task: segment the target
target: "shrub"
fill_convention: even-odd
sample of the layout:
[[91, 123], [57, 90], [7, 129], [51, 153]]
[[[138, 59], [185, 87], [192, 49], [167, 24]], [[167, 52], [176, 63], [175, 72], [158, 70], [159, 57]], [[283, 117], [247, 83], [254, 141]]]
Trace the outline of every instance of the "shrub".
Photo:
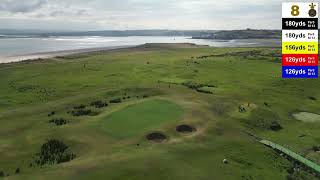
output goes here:
[[47, 115], [49, 116], [48, 117], [55, 115], [55, 112], [53, 111]]
[[184, 82], [186, 83], [182, 83], [182, 85], [187, 87], [191, 89], [195, 89], [196, 90], [203, 87], [216, 87], [218, 86], [207, 84], [201, 84], [190, 82]]
[[104, 102], [103, 102], [99, 100], [100, 101], [95, 101], [90, 104], [91, 106], [95, 106], [97, 108], [102, 108], [108, 106], [108, 103]]
[[313, 146], [312, 150], [313, 148], [313, 151], [318, 152], [320, 151], [320, 146]]
[[20, 172], [20, 168], [17, 168], [15, 172], [15, 174], [19, 174]]
[[264, 102], [264, 104], [266, 107], [270, 107], [270, 105], [266, 102]]
[[68, 122], [68, 121], [62, 118], [58, 119], [53, 119], [49, 121], [49, 123], [53, 123], [57, 125], [57, 126], [61, 126], [67, 124]]
[[318, 99], [314, 97], [309, 96], [311, 97], [307, 97], [311, 100], [316, 101]]
[[78, 106], [73, 107], [75, 108], [73, 109], [85, 109], [86, 107], [86, 106], [82, 104]]
[[277, 131], [282, 129], [281, 125], [279, 123], [279, 116], [275, 113], [267, 109], [261, 109], [259, 108], [252, 111], [249, 117], [247, 120], [248, 125], [258, 128], [264, 129], [267, 130]]
[[202, 87], [204, 86], [195, 83], [189, 82], [184, 82], [186, 83], [182, 83], [182, 85], [187, 87], [191, 89], [197, 89]]
[[270, 129], [274, 131], [278, 131], [282, 129], [281, 125], [276, 121], [273, 121], [270, 126]]
[[213, 94], [214, 93], [208, 90], [200, 89], [196, 89], [197, 92], [209, 94]]
[[109, 103], [121, 103], [122, 102], [121, 98], [117, 98], [109, 101], [111, 102]]
[[40, 166], [47, 164], [56, 164], [66, 162], [74, 159], [76, 156], [75, 154], [67, 152], [68, 146], [66, 145], [62, 142], [58, 140], [52, 139], [53, 140], [49, 140], [44, 144], [41, 147], [40, 154], [39, 152], [38, 157], [35, 161], [36, 164]]
[[0, 171], [0, 177], [4, 177], [5, 175], [6, 174], [2, 171]]
[[143, 98], [148, 98], [150, 96], [147, 95], [143, 95]]
[[86, 116], [91, 114], [93, 112], [90, 110], [82, 109], [78, 109], [80, 110], [74, 111], [71, 112], [73, 116]]

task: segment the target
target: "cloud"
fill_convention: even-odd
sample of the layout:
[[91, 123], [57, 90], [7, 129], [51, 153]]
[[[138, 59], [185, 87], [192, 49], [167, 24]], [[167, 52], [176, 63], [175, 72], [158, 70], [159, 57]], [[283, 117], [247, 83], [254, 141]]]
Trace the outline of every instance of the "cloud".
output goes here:
[[86, 16], [90, 15], [88, 11], [83, 9], [79, 10], [76, 12], [76, 15], [81, 16]]
[[24, 13], [31, 12], [40, 8], [47, 3], [47, 0], [30, 0], [26, 1], [16, 0], [2, 0], [2, 1], [0, 4], [0, 10], [9, 12], [14, 13]]
[[[88, 16], [86, 17], [90, 16], [89, 12], [87, 10], [83, 9], [71, 9], [63, 11], [61, 10], [57, 10], [50, 12], [47, 16], [48, 17], [71, 17], [73, 16], [75, 17]], [[44, 17], [42, 18], [46, 17], [45, 15], [41, 17]]]
[[[6, 18], [6, 22], [11, 21], [10, 25], [15, 26], [24, 21], [33, 22], [40, 28], [61, 29], [69, 28], [71, 29], [75, 28], [83, 30], [114, 29], [213, 29], [225, 29], [254, 28], [281, 28], [281, 1], [277, 0], [230, 0], [226, 1], [220, 0], [89, 0], [0, 0], [0, 17], [3, 23]], [[0, 20], [0, 27], [4, 25]], [[72, 24], [76, 24], [75, 26], [71, 26]], [[66, 24], [71, 24], [67, 27]]]
[[63, 11], [57, 10], [59, 11], [54, 11], [49, 14], [50, 16], [55, 17], [67, 14]]

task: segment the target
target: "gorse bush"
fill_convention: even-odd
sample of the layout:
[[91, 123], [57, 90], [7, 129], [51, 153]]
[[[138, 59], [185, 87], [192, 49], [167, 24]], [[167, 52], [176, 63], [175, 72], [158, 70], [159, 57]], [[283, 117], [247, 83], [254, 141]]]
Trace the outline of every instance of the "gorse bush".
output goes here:
[[214, 93], [208, 90], [202, 89], [202, 88], [206, 87], [210, 87], [214, 88], [216, 87], [215, 85], [205, 84], [200, 84], [192, 82], [184, 82], [186, 83], [182, 83], [182, 85], [194, 90], [195, 90], [200, 93], [212, 94]]
[[48, 117], [55, 115], [55, 112], [53, 111], [47, 115], [49, 116]]
[[311, 96], [307, 97], [311, 100], [316, 101], [318, 99], [316, 98]]
[[20, 172], [20, 168], [17, 168], [15, 172], [15, 174], [19, 174]]
[[200, 89], [196, 89], [197, 92], [209, 94], [213, 94], [213, 92], [209, 91], [210, 90]]
[[86, 106], [82, 104], [78, 106], [74, 106], [74, 109], [85, 109], [86, 107]]
[[246, 123], [250, 126], [254, 127], [268, 130], [277, 131], [281, 130], [282, 128], [279, 122], [279, 116], [275, 113], [267, 109], [266, 109], [259, 108], [252, 111], [249, 117], [250, 118], [246, 120]]
[[117, 98], [109, 101], [111, 102], [109, 103], [121, 103], [122, 102], [121, 98]]
[[92, 112], [93, 111], [84, 109], [80, 109], [76, 111], [71, 111], [71, 114], [74, 116], [86, 116], [92, 114]]
[[95, 107], [98, 108], [102, 108], [108, 106], [108, 103], [104, 102], [100, 100], [99, 101], [95, 101], [90, 103], [90, 105]]
[[53, 119], [48, 122], [51, 123], [52, 123], [58, 126], [60, 126], [64, 125], [68, 123], [68, 121], [62, 118], [58, 119]]
[[57, 164], [70, 161], [74, 159], [76, 156], [75, 154], [67, 152], [68, 146], [62, 142], [58, 140], [52, 139], [53, 140], [49, 140], [44, 144], [41, 147], [40, 153], [39, 153], [37, 159], [36, 157], [35, 163], [40, 166], [42, 166], [46, 164]]
[[282, 129], [282, 126], [276, 121], [272, 121], [270, 127], [270, 129], [274, 131], [278, 131]]

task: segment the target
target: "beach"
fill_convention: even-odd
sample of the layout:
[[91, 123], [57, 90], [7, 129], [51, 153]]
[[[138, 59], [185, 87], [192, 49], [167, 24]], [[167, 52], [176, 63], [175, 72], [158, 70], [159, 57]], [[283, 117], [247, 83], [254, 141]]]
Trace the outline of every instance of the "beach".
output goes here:
[[63, 56], [78, 54], [93, 52], [105, 51], [110, 50], [126, 48], [134, 47], [136, 46], [117, 46], [113, 47], [109, 47], [95, 48], [77, 49], [73, 50], [55, 51], [51, 52], [46, 52], [30, 54], [15, 55], [2, 57], [0, 55], [0, 64], [7, 63], [19, 62], [24, 61], [28, 61], [42, 59], [52, 58], [56, 57]]
[[213, 47], [276, 47], [280, 46], [280, 40], [274, 39], [254, 39], [232, 40], [221, 40], [199, 39], [192, 39], [189, 37], [168, 37], [164, 36], [160, 37], [152, 36], [141, 36], [119, 37], [102, 37], [98, 36], [70, 37], [65, 36], [63, 37], [49, 37], [43, 38], [39, 37], [9, 38], [4, 38], [0, 39], [0, 63], [5, 63], [29, 60], [41, 58], [51, 58], [57, 56], [63, 56], [73, 54], [105, 50], [116, 49], [126, 47], [132, 47], [149, 43], [191, 43], [199, 45], [207, 45]]

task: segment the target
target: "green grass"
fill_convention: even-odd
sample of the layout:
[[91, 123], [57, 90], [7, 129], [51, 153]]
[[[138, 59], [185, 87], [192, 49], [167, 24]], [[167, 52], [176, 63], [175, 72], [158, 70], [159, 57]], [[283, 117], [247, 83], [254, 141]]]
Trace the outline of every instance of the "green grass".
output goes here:
[[151, 100], [143, 102], [137, 104], [131, 105], [115, 112], [102, 119], [98, 124], [105, 132], [112, 136], [116, 137], [125, 138], [137, 136], [140, 136], [150, 131], [158, 129], [165, 125], [176, 122], [181, 118], [183, 113], [183, 109], [178, 105], [174, 103], [168, 101], [160, 100]]
[[[54, 58], [41, 61], [0, 64], [0, 170], [9, 175], [5, 179], [29, 179], [33, 180], [52, 179], [162, 179], [190, 180], [197, 179], [266, 179], [283, 180], [289, 175], [287, 171], [292, 167], [292, 163], [252, 139], [243, 131], [248, 131], [283, 146], [320, 164], [320, 154], [309, 150], [314, 146], [318, 146], [320, 138], [320, 122], [308, 123], [294, 119], [291, 113], [298, 112], [311, 112], [319, 114], [320, 101], [310, 100], [310, 96], [320, 100], [320, 80], [281, 79], [281, 61], [275, 56], [282, 50], [273, 48], [218, 48], [202, 47], [196, 48], [188, 46], [147, 45], [142, 48], [125, 49], [71, 56], [66, 58]], [[59, 139], [69, 146], [69, 150], [76, 154], [78, 158], [66, 163], [41, 167], [28, 167], [42, 146], [49, 139]], [[151, 131], [161, 131], [170, 138], [164, 143], [152, 143], [145, 140], [144, 135]], [[85, 104], [87, 108], [97, 113], [93, 116], [84, 116], [76, 117], [68, 113], [81, 104]], [[210, 94], [200, 92], [182, 85], [186, 82], [215, 86]], [[182, 135], [174, 131], [177, 124], [190, 124], [196, 128], [197, 132], [191, 135]], [[121, 103], [101, 108], [90, 106], [90, 102], [99, 101], [108, 102], [113, 99], [126, 97]], [[64, 126], [57, 126], [47, 123], [53, 118], [63, 118], [71, 122]], [[279, 131], [272, 131], [268, 127], [275, 120], [284, 128]], [[303, 179], [316, 179], [309, 173], [303, 171], [294, 175]], [[247, 112], [239, 112], [239, 105], [247, 108]], [[52, 111], [56, 111], [54, 117], [47, 117]], [[228, 159], [229, 164], [222, 164], [223, 159]], [[17, 168], [21, 170], [20, 174], [14, 173]], [[196, 57], [210, 56], [202, 59]]]

